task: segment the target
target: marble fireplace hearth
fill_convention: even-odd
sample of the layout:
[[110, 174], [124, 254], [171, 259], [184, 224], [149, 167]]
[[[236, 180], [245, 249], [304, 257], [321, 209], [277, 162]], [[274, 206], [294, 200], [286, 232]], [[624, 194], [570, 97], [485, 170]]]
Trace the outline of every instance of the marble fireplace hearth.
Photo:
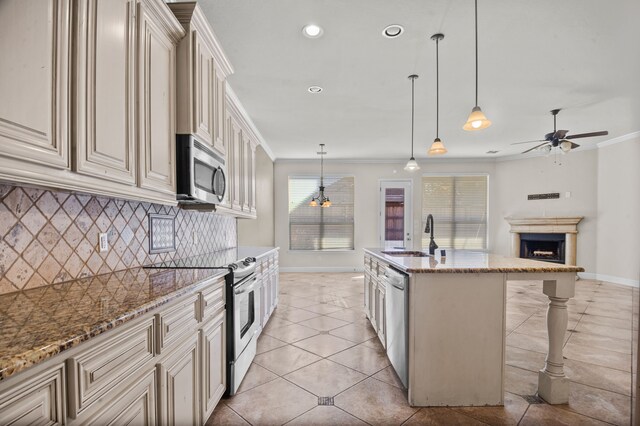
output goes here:
[[521, 257], [521, 234], [565, 234], [564, 255], [565, 265], [576, 265], [577, 235], [578, 234], [577, 225], [584, 218], [581, 216], [573, 217], [530, 217], [526, 218], [510, 217], [505, 218], [510, 225], [511, 239], [511, 257]]

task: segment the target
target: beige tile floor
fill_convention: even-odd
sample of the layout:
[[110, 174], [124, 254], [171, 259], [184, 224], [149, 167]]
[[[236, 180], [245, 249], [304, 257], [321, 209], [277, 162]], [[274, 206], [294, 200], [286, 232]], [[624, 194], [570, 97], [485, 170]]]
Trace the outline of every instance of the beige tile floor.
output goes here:
[[[543, 366], [547, 347], [545, 318], [548, 299], [543, 295], [541, 282], [508, 282], [507, 307], [506, 390], [504, 407], [411, 408], [380, 343], [363, 312], [363, 278], [355, 273], [281, 273], [279, 305], [259, 338], [257, 355], [236, 396], [222, 400], [206, 425], [281, 425], [401, 425], [483, 425], [552, 425], [630, 424], [632, 292], [630, 288], [593, 281], [581, 280], [576, 283], [576, 295], [569, 303], [569, 323], [564, 350], [566, 374], [571, 380], [569, 405], [550, 406], [536, 397], [537, 371]], [[333, 405], [319, 405], [319, 397], [333, 397]]]

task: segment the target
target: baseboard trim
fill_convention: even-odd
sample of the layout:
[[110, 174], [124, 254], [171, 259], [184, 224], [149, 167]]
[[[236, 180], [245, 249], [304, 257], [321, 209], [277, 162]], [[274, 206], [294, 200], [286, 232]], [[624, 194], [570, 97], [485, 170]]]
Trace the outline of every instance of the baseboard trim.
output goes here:
[[284, 267], [280, 266], [280, 272], [327, 272], [329, 273], [334, 272], [364, 272], [364, 268], [360, 267]]
[[608, 275], [603, 274], [591, 273], [584, 272], [582, 273], [577, 273], [580, 278], [592, 280], [603, 281], [616, 284], [619, 284], [631, 287], [640, 287], [640, 281], [626, 278]]

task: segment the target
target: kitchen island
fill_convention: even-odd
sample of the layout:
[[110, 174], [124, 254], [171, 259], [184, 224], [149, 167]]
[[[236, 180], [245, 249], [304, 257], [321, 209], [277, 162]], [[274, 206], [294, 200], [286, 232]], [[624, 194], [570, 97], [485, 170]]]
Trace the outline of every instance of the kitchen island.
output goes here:
[[521, 280], [543, 280], [543, 293], [550, 299], [547, 315], [549, 349], [545, 364], [539, 372], [538, 394], [550, 404], [568, 403], [569, 381], [564, 374], [562, 348], [568, 318], [566, 302], [574, 296], [576, 273], [584, 270], [579, 267], [507, 257], [481, 252], [458, 250], [447, 250], [447, 256], [429, 256], [420, 252], [386, 251], [379, 249], [365, 249], [365, 310], [385, 347], [393, 345], [390, 336], [399, 330], [387, 330], [386, 303], [390, 290], [386, 271], [388, 267], [407, 276], [406, 318], [407, 336], [407, 386], [409, 403], [413, 406], [459, 406], [504, 405], [505, 344], [506, 338], [506, 281]]

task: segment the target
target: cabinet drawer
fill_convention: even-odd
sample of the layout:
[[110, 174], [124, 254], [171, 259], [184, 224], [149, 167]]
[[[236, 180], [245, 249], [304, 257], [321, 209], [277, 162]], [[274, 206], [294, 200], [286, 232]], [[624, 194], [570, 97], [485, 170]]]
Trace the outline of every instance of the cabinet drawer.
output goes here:
[[154, 317], [124, 330], [117, 329], [112, 331], [115, 335], [93, 346], [90, 341], [86, 350], [67, 360], [68, 370], [69, 398], [69, 416], [75, 418], [114, 386], [133, 374], [154, 356]]
[[156, 314], [157, 328], [157, 353], [163, 353], [164, 349], [180, 341], [186, 336], [190, 335], [197, 327], [196, 305], [199, 299], [199, 294], [194, 294], [187, 297], [178, 303], [159, 314]]
[[0, 424], [23, 425], [29, 424], [48, 425], [64, 424], [64, 387], [63, 382], [64, 366], [60, 364], [26, 380], [22, 380], [15, 386], [10, 387], [0, 394]]
[[225, 280], [223, 276], [212, 281], [205, 290], [201, 291], [201, 314], [200, 321], [207, 321], [216, 315], [219, 311], [225, 307]]

